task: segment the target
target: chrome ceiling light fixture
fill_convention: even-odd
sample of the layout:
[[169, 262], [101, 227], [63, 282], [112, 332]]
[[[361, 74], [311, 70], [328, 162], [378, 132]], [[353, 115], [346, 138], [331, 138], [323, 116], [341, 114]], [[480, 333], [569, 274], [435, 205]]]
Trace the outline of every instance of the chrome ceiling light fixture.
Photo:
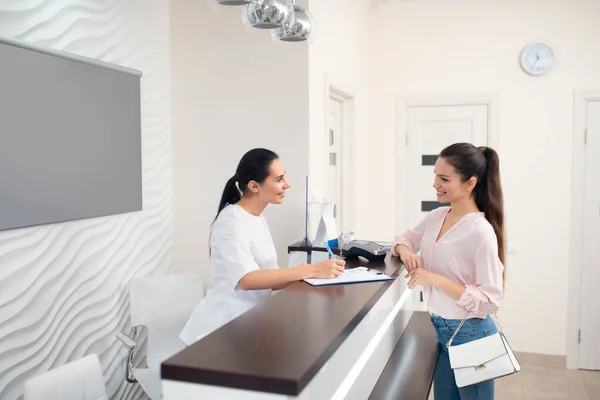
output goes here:
[[272, 31], [272, 36], [273, 40], [280, 40], [286, 42], [299, 42], [308, 40], [314, 32], [314, 28], [315, 24], [311, 14], [307, 10], [300, 6], [296, 5], [294, 0], [293, 4], [294, 12], [293, 18], [286, 24]]
[[243, 13], [243, 21], [245, 25], [260, 29], [274, 29], [279, 28], [293, 21], [294, 15], [294, 7], [291, 0], [257, 0], [245, 6]]

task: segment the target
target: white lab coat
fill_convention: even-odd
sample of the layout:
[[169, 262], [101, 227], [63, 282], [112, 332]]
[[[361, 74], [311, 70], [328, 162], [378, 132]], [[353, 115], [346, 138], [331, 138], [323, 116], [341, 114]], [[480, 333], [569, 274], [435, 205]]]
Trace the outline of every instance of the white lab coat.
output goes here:
[[192, 344], [257, 305], [265, 302], [271, 296], [271, 290], [242, 290], [239, 286], [239, 280], [248, 273], [260, 269], [273, 269], [278, 268], [276, 250], [266, 221], [263, 215], [256, 217], [237, 205], [228, 205], [221, 212], [213, 225], [210, 243], [211, 249], [211, 267], [209, 284], [207, 294], [195, 308], [180, 335], [181, 340], [188, 345]]

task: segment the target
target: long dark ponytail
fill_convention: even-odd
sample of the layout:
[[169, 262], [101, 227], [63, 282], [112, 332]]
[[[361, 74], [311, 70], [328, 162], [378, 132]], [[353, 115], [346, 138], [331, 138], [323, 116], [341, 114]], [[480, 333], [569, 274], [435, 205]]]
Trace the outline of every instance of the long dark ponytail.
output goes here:
[[238, 180], [236, 174], [227, 181], [220, 200], [217, 214], [215, 218], [216, 219], [222, 210], [229, 204], [234, 204], [238, 202], [241, 198], [242, 194], [238, 188]]
[[504, 219], [504, 208], [503, 193], [501, 185], [499, 162], [499, 157], [496, 151], [488, 147], [483, 146], [478, 148], [485, 157], [487, 169], [485, 176], [482, 180], [479, 190], [475, 186], [475, 200], [477, 205], [485, 214], [486, 218], [493, 227], [497, 237], [498, 243], [498, 251], [501, 262], [505, 265], [505, 242]]
[[279, 158], [277, 154], [270, 150], [262, 148], [255, 148], [245, 153], [238, 164], [235, 175], [228, 180], [223, 191], [215, 220], [224, 208], [229, 204], [233, 204], [237, 203], [248, 189], [248, 183], [252, 181], [259, 183], [264, 182], [270, 173], [270, 166], [274, 159]]
[[500, 175], [499, 158], [497, 152], [491, 148], [483, 146], [477, 147], [469, 143], [456, 143], [444, 149], [440, 154], [460, 175], [464, 183], [472, 177], [477, 177], [477, 183], [474, 190], [474, 197], [477, 207], [484, 212], [485, 217], [492, 226], [497, 238], [499, 259], [506, 266], [505, 232], [504, 227], [504, 203]]

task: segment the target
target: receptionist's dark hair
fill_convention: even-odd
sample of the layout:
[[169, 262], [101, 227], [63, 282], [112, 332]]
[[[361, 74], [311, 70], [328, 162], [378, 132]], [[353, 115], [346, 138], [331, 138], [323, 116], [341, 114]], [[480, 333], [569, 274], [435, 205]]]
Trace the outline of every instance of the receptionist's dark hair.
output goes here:
[[215, 220], [227, 204], [233, 204], [239, 201], [243, 195], [248, 189], [248, 183], [252, 181], [259, 183], [263, 183], [270, 173], [270, 166], [273, 161], [279, 158], [277, 154], [270, 150], [262, 148], [255, 148], [245, 153], [238, 164], [235, 175], [228, 180], [223, 191], [221, 199], [219, 203], [218, 210]]

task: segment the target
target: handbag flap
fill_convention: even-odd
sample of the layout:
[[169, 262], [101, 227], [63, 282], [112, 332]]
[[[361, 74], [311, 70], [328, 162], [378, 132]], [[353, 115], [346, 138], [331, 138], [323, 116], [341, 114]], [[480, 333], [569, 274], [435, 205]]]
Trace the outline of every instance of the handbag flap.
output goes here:
[[507, 354], [507, 351], [500, 334], [496, 334], [459, 345], [451, 346], [448, 349], [451, 366], [453, 369], [458, 368], [476, 367]]

